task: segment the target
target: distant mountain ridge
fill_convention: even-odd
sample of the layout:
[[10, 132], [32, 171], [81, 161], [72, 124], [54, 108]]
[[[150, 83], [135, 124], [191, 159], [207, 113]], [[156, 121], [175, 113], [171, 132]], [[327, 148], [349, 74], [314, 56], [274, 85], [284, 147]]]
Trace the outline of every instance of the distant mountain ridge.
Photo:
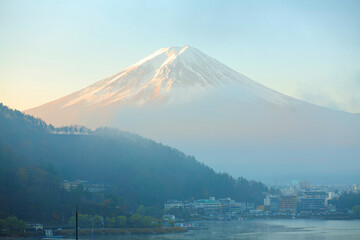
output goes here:
[[[358, 159], [360, 146], [360, 115], [334, 110], [304, 102], [270, 89], [242, 75], [193, 47], [178, 47], [162, 48], [131, 66], [110, 77], [100, 81], [86, 88], [54, 101], [26, 111], [25, 112], [43, 119], [56, 126], [78, 124], [93, 128], [104, 126], [117, 127], [176, 147], [195, 156], [215, 169], [229, 172], [236, 176], [246, 175], [252, 178], [265, 177], [261, 180], [273, 181], [273, 174], [284, 180], [288, 180], [306, 177], [317, 181], [328, 180], [333, 181], [335, 176], [340, 180], [353, 181], [358, 178], [356, 172], [360, 170]], [[242, 166], [246, 164], [248, 171], [242, 172]], [[334, 169], [342, 169], [340, 174]], [[322, 166], [330, 166], [329, 170]], [[259, 165], [265, 167], [259, 170]]]

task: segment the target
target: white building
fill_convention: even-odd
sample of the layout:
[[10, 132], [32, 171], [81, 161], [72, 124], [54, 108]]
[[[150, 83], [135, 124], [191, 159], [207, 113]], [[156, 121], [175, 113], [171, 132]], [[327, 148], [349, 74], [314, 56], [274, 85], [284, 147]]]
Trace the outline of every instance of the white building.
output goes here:
[[213, 197], [209, 199], [203, 199], [195, 200], [193, 203], [193, 207], [196, 209], [213, 210], [217, 210], [221, 209], [222, 206], [220, 202], [215, 200], [215, 198]]
[[167, 200], [169, 201], [165, 202], [164, 207], [165, 210], [168, 210], [172, 208], [182, 208], [184, 207], [184, 203], [182, 201], [176, 200]]

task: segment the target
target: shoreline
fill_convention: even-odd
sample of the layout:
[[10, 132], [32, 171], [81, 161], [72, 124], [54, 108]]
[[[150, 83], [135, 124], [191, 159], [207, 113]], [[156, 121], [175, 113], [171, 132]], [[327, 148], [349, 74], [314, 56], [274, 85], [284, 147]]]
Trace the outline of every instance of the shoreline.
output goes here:
[[[101, 228], [93, 229], [93, 233], [90, 228], [83, 229], [79, 229], [79, 236], [84, 237], [94, 235], [100, 236], [102, 235], [106, 236], [117, 235], [155, 235], [170, 234], [183, 233], [187, 232], [191, 230], [203, 230], [208, 228], [191, 229], [187, 229], [183, 227], [177, 226], [179, 227], [153, 228]], [[283, 220], [303, 220], [326, 221], [359, 221], [360, 219], [356, 218], [347, 219], [335, 218], [337, 219], [321, 218], [307, 218], [309, 217], [301, 218], [302, 217], [292, 218], [283, 216], [275, 218], [257, 217], [253, 217], [240, 219], [226, 220], [204, 219], [190, 220], [185, 222], [196, 222], [201, 224], [201, 222], [231, 222], [235, 221], [237, 222], [259, 220], [266, 220], [270, 221]], [[14, 233], [7, 236], [1, 235], [0, 239], [7, 239], [11, 240], [16, 239], [32, 240], [35, 239], [44, 238], [45, 236], [39, 232], [37, 233], [29, 233], [21, 234]], [[61, 230], [53, 230], [54, 236], [61, 236], [61, 238], [75, 238], [75, 229], [63, 229]]]
[[186, 219], [188, 220], [182, 219], [178, 220], [177, 223], [192, 222], [213, 221], [240, 221], [245, 220], [262, 219], [269, 220], [286, 219], [290, 220], [295, 219], [302, 219], [323, 220], [340, 220], [345, 221], [360, 220], [360, 217], [357, 217], [345, 215], [339, 215], [327, 216], [321, 215], [317, 216], [301, 215], [296, 216], [290, 215], [276, 215], [260, 216], [256, 216], [247, 215], [239, 217], [239, 219], [233, 218], [235, 219], [226, 219], [206, 218], [202, 218]]
[[[79, 235], [89, 235], [92, 233], [95, 235], [109, 235], [128, 234], [128, 235], [135, 234], [140, 234], [138, 235], [146, 234], [150, 234], [148, 235], [155, 234], [180, 233], [188, 231], [184, 228], [180, 227], [169, 227], [165, 228], [106, 228], [102, 229], [102, 228], [93, 229], [93, 231], [90, 230], [92, 229], [79, 229]], [[74, 229], [68, 230], [69, 229], [65, 229], [63, 230], [57, 230], [53, 231], [54, 235], [70, 236], [74, 236], [75, 235], [75, 231]]]
[[[167, 227], [165, 228], [103, 228], [105, 229], [100, 228], [92, 229], [94, 230], [88, 228], [84, 229], [79, 229], [79, 236], [88, 236], [92, 234], [97, 235], [157, 235], [173, 233], [181, 233], [189, 231], [185, 228], [179, 227]], [[0, 239], [36, 239], [45, 238], [44, 233], [36, 232], [26, 232], [21, 234], [14, 232], [9, 232], [8, 236], [3, 235], [2, 237], [0, 234]], [[53, 230], [53, 235], [56, 236], [66, 237], [66, 238], [75, 236], [75, 229], [64, 229], [60, 230]]]

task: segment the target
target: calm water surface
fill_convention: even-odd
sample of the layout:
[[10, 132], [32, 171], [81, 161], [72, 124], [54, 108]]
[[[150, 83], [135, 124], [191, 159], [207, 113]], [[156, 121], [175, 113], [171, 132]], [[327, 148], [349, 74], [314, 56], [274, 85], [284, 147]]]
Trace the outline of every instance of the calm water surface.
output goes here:
[[221, 222], [217, 221], [208, 221], [200, 222], [199, 224], [204, 227], [209, 227], [205, 230], [194, 230], [184, 233], [160, 235], [132, 236], [134, 235], [123, 236], [95, 236], [94, 240], [107, 240], [114, 239], [125, 240], [129, 239], [144, 240], [182, 240], [180, 239], [188, 240], [192, 239], [199, 240], [225, 240], [230, 239], [259, 240], [285, 240], [283, 239], [297, 240], [360, 240], [360, 220], [348, 221], [316, 220], [302, 220], [294, 219], [292, 220], [255, 220], [233, 221], [225, 221]]

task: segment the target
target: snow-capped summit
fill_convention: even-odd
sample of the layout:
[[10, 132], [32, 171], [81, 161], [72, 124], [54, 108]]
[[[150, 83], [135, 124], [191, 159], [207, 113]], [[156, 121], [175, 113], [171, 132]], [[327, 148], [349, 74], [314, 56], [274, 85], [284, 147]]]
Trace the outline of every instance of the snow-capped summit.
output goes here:
[[[90, 86], [59, 99], [26, 111], [28, 113], [42, 118], [46, 121], [55, 125], [74, 124], [82, 124], [95, 127], [112, 121], [110, 116], [118, 115], [123, 109], [148, 107], [149, 106], [162, 108], [167, 107], [185, 106], [203, 103], [206, 105], [214, 107], [225, 104], [250, 106], [259, 105], [263, 106], [269, 104], [291, 108], [295, 106], [313, 106], [270, 89], [244, 76], [197, 49], [187, 45], [182, 47], [169, 47], [160, 49], [127, 68]], [[102, 120], [99, 122], [100, 115]]]
[[[175, 104], [179, 104], [190, 101], [205, 94], [213, 93], [211, 88], [221, 88], [220, 94], [229, 96], [229, 94], [236, 98], [262, 98], [271, 102], [275, 102], [284, 101], [287, 97], [258, 84], [214, 59], [208, 56], [197, 49], [187, 45], [183, 47], [175, 47], [163, 48], [158, 50], [129, 67], [112, 76], [98, 82], [92, 85], [58, 100], [50, 104], [62, 109], [78, 107], [91, 108], [111, 105], [134, 104], [140, 106], [149, 103], [159, 102], [162, 103], [170, 102]], [[47, 104], [27, 111], [44, 117], [41, 113], [45, 107], [48, 110], [49, 104]]]

